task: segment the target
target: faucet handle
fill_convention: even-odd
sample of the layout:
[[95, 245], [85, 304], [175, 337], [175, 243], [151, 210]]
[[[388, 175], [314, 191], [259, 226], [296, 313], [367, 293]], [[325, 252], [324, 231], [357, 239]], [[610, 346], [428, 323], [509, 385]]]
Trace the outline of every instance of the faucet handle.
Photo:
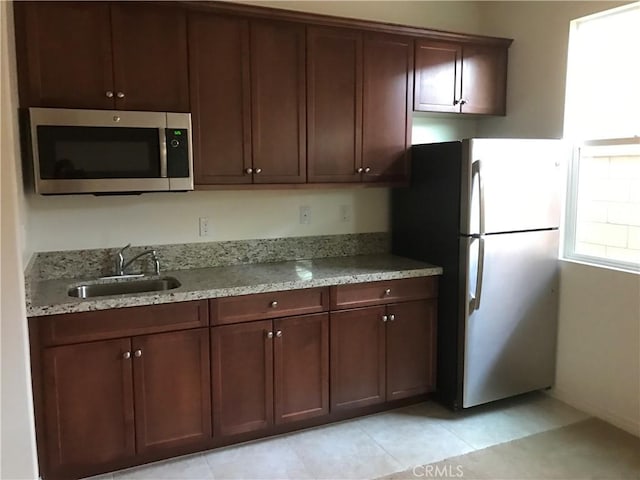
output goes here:
[[154, 262], [154, 264], [155, 274], [158, 275], [160, 274], [160, 263], [158, 255], [156, 250], [152, 250], [152, 259]]
[[131, 247], [131, 243], [128, 243], [128, 244], [121, 248], [118, 252], [116, 256], [116, 260], [115, 262], [116, 266], [116, 270], [115, 274], [118, 275], [124, 275], [124, 255], [123, 255], [125, 250]]

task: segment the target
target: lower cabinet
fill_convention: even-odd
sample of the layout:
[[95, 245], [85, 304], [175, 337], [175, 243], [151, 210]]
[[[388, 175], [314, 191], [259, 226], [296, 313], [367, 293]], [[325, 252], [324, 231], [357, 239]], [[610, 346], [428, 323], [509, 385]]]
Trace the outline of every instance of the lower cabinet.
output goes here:
[[328, 414], [329, 409], [328, 348], [328, 313], [321, 313], [268, 320], [218, 326], [211, 328], [214, 435], [226, 436], [264, 429], [274, 424], [281, 424]]
[[48, 465], [51, 470], [62, 472], [87, 465], [100, 465], [152, 450], [166, 449], [198, 442], [211, 437], [209, 365], [209, 342], [207, 328], [46, 348], [43, 355], [44, 414], [46, 420]]
[[436, 303], [433, 299], [362, 308], [331, 313], [331, 410], [344, 410], [414, 396], [432, 391], [435, 387]]
[[235, 297], [30, 318], [33, 387], [40, 472], [45, 480], [73, 479], [243, 440], [350, 417], [385, 408], [386, 402], [422, 395], [434, 390], [437, 278], [425, 277], [265, 293]]

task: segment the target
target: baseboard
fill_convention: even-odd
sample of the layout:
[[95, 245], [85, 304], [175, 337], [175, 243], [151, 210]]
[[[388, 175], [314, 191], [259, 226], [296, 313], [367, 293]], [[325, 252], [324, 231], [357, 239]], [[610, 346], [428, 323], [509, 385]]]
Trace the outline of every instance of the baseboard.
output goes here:
[[601, 419], [617, 427], [630, 433], [635, 436], [640, 437], [640, 419], [636, 419], [619, 415], [606, 409], [585, 400], [564, 390], [553, 388], [545, 393], [551, 396], [589, 414]]

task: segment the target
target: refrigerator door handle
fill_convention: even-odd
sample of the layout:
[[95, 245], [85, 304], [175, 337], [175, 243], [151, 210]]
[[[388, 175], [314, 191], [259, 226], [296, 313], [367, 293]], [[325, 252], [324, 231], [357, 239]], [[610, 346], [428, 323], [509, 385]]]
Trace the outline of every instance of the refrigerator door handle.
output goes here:
[[471, 294], [471, 298], [469, 304], [469, 314], [476, 310], [480, 309], [480, 303], [482, 291], [483, 278], [484, 262], [485, 250], [484, 245], [485, 239], [481, 236], [476, 237], [479, 242], [478, 249], [478, 253], [477, 272], [476, 279], [475, 292]]
[[473, 178], [477, 175], [478, 180], [479, 198], [479, 233], [481, 236], [485, 234], [485, 207], [484, 188], [482, 179], [481, 168], [481, 160], [477, 160], [472, 163], [472, 184], [473, 182]]

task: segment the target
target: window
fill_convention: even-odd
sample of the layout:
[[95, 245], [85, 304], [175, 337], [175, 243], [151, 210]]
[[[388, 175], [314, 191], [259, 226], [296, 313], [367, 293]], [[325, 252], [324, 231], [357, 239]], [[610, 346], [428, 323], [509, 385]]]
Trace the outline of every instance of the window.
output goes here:
[[565, 125], [565, 135], [574, 145], [574, 153], [569, 172], [564, 253], [565, 258], [640, 272], [640, 60], [640, 2], [573, 21], [570, 34]]

